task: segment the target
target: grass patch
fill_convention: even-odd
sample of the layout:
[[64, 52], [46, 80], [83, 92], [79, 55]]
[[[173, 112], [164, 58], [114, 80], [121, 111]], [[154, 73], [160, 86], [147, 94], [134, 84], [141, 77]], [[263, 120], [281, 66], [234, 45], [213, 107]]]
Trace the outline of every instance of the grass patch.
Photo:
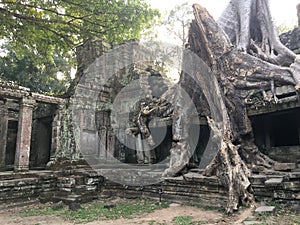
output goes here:
[[204, 224], [207, 222], [199, 221], [193, 221], [191, 216], [179, 216], [174, 218], [174, 223], [177, 225], [199, 225]]
[[157, 222], [154, 220], [150, 221], [149, 220], [148, 225], [168, 225], [165, 223]]
[[157, 202], [150, 200], [135, 200], [129, 201], [115, 203], [115, 207], [108, 209], [104, 207], [105, 204], [101, 202], [96, 202], [88, 204], [83, 205], [82, 208], [76, 211], [72, 211], [65, 208], [55, 210], [49, 206], [44, 206], [37, 208], [30, 208], [25, 210], [21, 212], [21, 216], [28, 217], [28, 216], [47, 215], [57, 215], [77, 223], [82, 223], [91, 222], [97, 220], [101, 218], [112, 219], [127, 218], [129, 219], [141, 214], [153, 212], [155, 210], [164, 208], [168, 207], [168, 203], [157, 204]]
[[180, 217], [175, 217], [174, 220], [175, 224], [178, 225], [194, 225], [194, 222], [192, 221], [192, 217], [188, 216], [178, 216]]

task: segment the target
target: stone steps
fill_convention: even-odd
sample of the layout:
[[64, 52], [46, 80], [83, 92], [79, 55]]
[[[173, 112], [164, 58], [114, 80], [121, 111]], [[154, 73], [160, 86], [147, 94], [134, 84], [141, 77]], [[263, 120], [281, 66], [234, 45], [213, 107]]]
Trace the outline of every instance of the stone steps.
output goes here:
[[227, 202], [227, 191], [221, 185], [216, 177], [205, 177], [199, 174], [195, 173], [189, 173], [184, 176], [176, 177], [172, 177], [166, 178], [161, 182], [157, 184], [136, 187], [124, 185], [116, 183], [106, 180], [103, 188], [101, 194], [105, 197], [117, 196], [121, 197], [130, 198], [145, 197], [154, 199], [158, 200], [160, 199], [168, 201], [177, 202], [186, 202], [199, 204], [205, 206], [221, 207], [225, 207]]
[[[104, 197], [115, 196], [128, 198], [143, 197], [170, 200], [177, 202], [192, 202], [203, 205], [225, 207], [227, 202], [227, 192], [216, 177], [206, 177], [196, 172], [191, 172], [183, 176], [166, 178], [159, 183], [151, 185], [145, 185], [133, 186], [116, 183], [105, 179], [94, 171], [85, 169], [69, 170], [54, 172], [45, 171], [41, 172], [32, 172], [24, 174], [4, 173], [0, 173], [0, 202], [3, 205], [9, 202], [14, 203], [21, 199], [23, 202], [38, 198], [43, 202], [52, 201], [62, 201], [67, 203], [76, 202], [85, 202], [90, 201], [100, 196]], [[250, 179], [255, 197], [258, 199], [274, 200], [280, 202], [295, 202], [299, 204], [300, 200], [300, 172], [268, 172], [265, 174], [259, 174], [253, 175]], [[154, 171], [154, 175], [159, 173]]]
[[281, 175], [276, 174], [274, 175], [260, 175], [254, 176], [250, 179], [251, 181], [255, 196], [259, 198], [268, 198], [272, 200], [284, 202], [291, 201], [298, 202], [300, 203], [300, 172], [288, 172]]
[[31, 201], [34, 199], [38, 198], [41, 193], [46, 192], [54, 192], [56, 183], [54, 182], [55, 178], [52, 176], [47, 176], [43, 172], [42, 176], [38, 176], [34, 173], [16, 173], [10, 172], [8, 173], [0, 173], [0, 204], [2, 205], [19, 203], [20, 202], [26, 203]]
[[[116, 195], [122, 197], [148, 197], [157, 199], [161, 198], [166, 200], [196, 202], [203, 205], [212, 206], [218, 206], [225, 207], [227, 200], [227, 191], [222, 186], [217, 177], [206, 177], [198, 173], [190, 173], [183, 175], [185, 176], [165, 178], [164, 181], [158, 184], [141, 187], [135, 187], [119, 184], [106, 180], [101, 193], [107, 197]], [[265, 199], [270, 201], [289, 202], [287, 201], [300, 202], [300, 173], [296, 172], [282, 173], [284, 172], [275, 172], [262, 175], [253, 175], [250, 179], [255, 196], [258, 199]], [[158, 194], [160, 189], [162, 192], [161, 196]]]

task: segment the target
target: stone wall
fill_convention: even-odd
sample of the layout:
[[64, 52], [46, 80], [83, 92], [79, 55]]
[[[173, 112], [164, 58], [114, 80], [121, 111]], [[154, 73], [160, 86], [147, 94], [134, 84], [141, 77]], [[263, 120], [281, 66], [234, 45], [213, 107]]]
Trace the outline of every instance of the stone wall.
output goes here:
[[[106, 44], [99, 40], [95, 40], [86, 43], [78, 49], [77, 54], [78, 68], [75, 80], [68, 92], [69, 99], [65, 105], [61, 105], [54, 118], [53, 122], [52, 145], [57, 150], [51, 161], [55, 163], [59, 158], [63, 158], [67, 160], [94, 159], [103, 159], [104, 162], [110, 162], [108, 155], [114, 156], [119, 160], [124, 161], [125, 153], [122, 149], [125, 147], [115, 138], [117, 134], [125, 134], [125, 130], [128, 126], [127, 120], [111, 121], [111, 112], [118, 113], [120, 118], [123, 111], [129, 112], [128, 108], [132, 107], [133, 103], [138, 100], [143, 93], [143, 89], [139, 87], [139, 83], [134, 83], [123, 93], [121, 93], [122, 89], [131, 82], [137, 79], [140, 75], [136, 73], [136, 69], [140, 68], [145, 69], [144, 63], [150, 62], [151, 56], [141, 51], [138, 43], [134, 41], [118, 46], [118, 50], [114, 50], [112, 46]], [[112, 109], [115, 100], [120, 92], [122, 96], [118, 109]], [[123, 114], [128, 117], [128, 113]], [[138, 61], [143, 63], [134, 63]], [[114, 130], [112, 124], [114, 121]]]
[[68, 204], [72, 202], [87, 202], [97, 198], [104, 181], [103, 177], [90, 170], [76, 169], [69, 168], [64, 171], [57, 171], [29, 172], [25, 174], [13, 173], [0, 173], [0, 205], [9, 204], [16, 203], [29, 202], [33, 200], [39, 200], [42, 202], [46, 202], [50, 201], [55, 202], [62, 201]]
[[[54, 202], [62, 201], [67, 204], [88, 202], [98, 198], [120, 197], [123, 198], [150, 198], [158, 200], [184, 203], [193, 203], [204, 206], [217, 207], [225, 208], [227, 201], [228, 192], [216, 177], [205, 177], [196, 172], [191, 172], [183, 176], [166, 178], [161, 182], [156, 184], [144, 186], [129, 186], [116, 183], [107, 180], [100, 175], [91, 170], [86, 168], [67, 167], [63, 170], [54, 172], [50, 171], [21, 173], [0, 173], [0, 204], [3, 208], [7, 205], [30, 202], [33, 200], [38, 200], [44, 203], [49, 201]], [[295, 172], [285, 173], [279, 172], [260, 175], [254, 175], [250, 178], [254, 194], [257, 200], [284, 202], [293, 202], [299, 204], [300, 200], [300, 172]]]
[[294, 52], [294, 53], [299, 54], [300, 54], [300, 28], [298, 27], [294, 29], [280, 35], [280, 39], [283, 44]]
[[56, 177], [52, 173], [28, 174], [24, 175], [18, 174], [6, 173], [2, 173], [0, 176], [0, 203], [7, 203], [27, 201], [34, 199], [40, 196], [41, 193], [47, 192], [51, 193], [56, 190]]
[[205, 177], [197, 173], [189, 173], [182, 177], [183, 176], [166, 178], [163, 182], [149, 186], [137, 187], [130, 186], [126, 186], [115, 183], [108, 181], [105, 182], [101, 195], [108, 196], [117, 196], [125, 198], [150, 198], [154, 199], [159, 200], [159, 198], [164, 201], [178, 202], [193, 203], [205, 206], [218, 207], [224, 208], [227, 203], [227, 192], [216, 177]]
[[42, 168], [44, 169], [50, 157], [50, 150], [52, 130], [52, 119], [55, 113], [55, 108], [64, 102], [64, 99], [53, 97], [31, 92], [28, 88], [21, 87], [13, 83], [4, 83], [0, 82], [0, 102], [1, 106], [0, 115], [0, 166], [0, 170], [5, 171], [5, 170], [26, 171], [33, 168]]
[[262, 175], [253, 175], [250, 179], [254, 193], [255, 197], [259, 200], [271, 200], [285, 203], [289, 202], [290, 203], [295, 202], [293, 203], [300, 204], [300, 172], [295, 172], [293, 173], [285, 173], [287, 174], [279, 173], [273, 173]]

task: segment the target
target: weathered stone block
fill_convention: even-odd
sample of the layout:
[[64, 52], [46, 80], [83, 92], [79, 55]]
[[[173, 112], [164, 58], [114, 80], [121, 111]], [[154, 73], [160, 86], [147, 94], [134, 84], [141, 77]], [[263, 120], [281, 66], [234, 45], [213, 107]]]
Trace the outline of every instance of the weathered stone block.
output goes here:
[[246, 225], [250, 225], [261, 224], [261, 222], [255, 221], [244, 221], [243, 224]]
[[265, 185], [268, 187], [269, 186], [278, 186], [282, 184], [283, 180], [283, 178], [273, 178], [265, 181]]
[[287, 190], [296, 191], [300, 191], [300, 181], [292, 181], [288, 182], [284, 182], [283, 184], [283, 188]]
[[292, 200], [300, 200], [300, 193], [296, 193], [292, 191], [282, 190], [274, 190], [274, 197], [275, 199]]
[[300, 171], [298, 172], [293, 172], [288, 174], [288, 177], [291, 179], [296, 179], [300, 180]]
[[261, 215], [263, 214], [270, 213], [274, 213], [275, 211], [275, 207], [273, 206], [260, 206], [262, 207], [258, 207], [255, 211], [257, 213]]
[[274, 168], [275, 170], [280, 171], [288, 171], [296, 169], [296, 164], [294, 163], [277, 163], [279, 162], [275, 163]]

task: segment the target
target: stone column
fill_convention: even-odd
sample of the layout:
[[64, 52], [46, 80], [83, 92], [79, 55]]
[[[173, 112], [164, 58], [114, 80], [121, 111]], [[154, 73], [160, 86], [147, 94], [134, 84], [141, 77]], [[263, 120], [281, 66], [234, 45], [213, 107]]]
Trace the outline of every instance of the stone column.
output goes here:
[[5, 163], [6, 149], [7, 135], [8, 123], [8, 119], [7, 108], [5, 104], [5, 101], [0, 100], [0, 171], [5, 171]]
[[29, 169], [30, 146], [31, 139], [32, 123], [33, 108], [35, 104], [35, 100], [29, 99], [23, 98], [20, 105], [19, 116], [18, 127], [17, 140], [15, 158], [15, 172], [28, 171]]
[[55, 160], [56, 155], [59, 150], [61, 150], [61, 139], [62, 113], [64, 106], [62, 105], [58, 105], [52, 122], [52, 138], [51, 143], [50, 158], [50, 162], [54, 162]]
[[136, 144], [136, 149], [137, 147], [136, 152], [137, 160], [138, 164], [144, 164], [144, 160], [145, 160], [144, 156], [143, 147], [141, 134], [140, 133], [137, 135]]
[[112, 157], [114, 156], [115, 144], [115, 139], [114, 132], [112, 128], [111, 128], [107, 130], [107, 154]]

